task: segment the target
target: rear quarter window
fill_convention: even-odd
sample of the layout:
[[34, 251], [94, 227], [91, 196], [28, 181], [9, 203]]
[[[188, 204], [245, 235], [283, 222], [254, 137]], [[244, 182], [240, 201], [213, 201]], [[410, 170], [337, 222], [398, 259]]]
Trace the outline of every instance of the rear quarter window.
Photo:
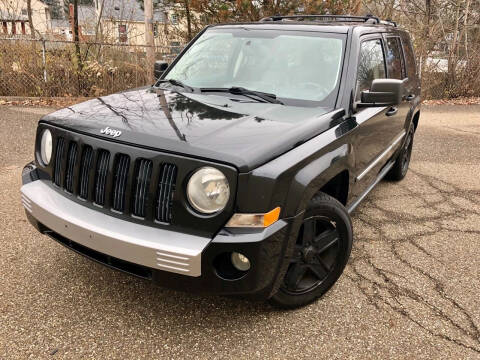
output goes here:
[[405, 56], [406, 63], [407, 77], [416, 77], [417, 73], [417, 70], [415, 58], [413, 47], [409, 38], [408, 37], [402, 39], [403, 47], [403, 49]]
[[406, 73], [402, 49], [402, 44], [399, 37], [387, 37], [387, 48], [386, 57], [388, 74], [389, 78], [398, 79], [402, 80], [406, 77]]

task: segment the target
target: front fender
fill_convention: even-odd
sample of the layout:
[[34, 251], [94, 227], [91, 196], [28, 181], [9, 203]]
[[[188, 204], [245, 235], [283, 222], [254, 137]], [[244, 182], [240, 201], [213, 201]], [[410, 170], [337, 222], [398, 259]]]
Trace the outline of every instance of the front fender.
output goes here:
[[303, 168], [298, 171], [292, 180], [285, 206], [285, 212], [293, 216], [305, 210], [310, 199], [326, 184], [337, 175], [351, 167], [349, 158], [350, 150], [350, 145], [344, 144], [324, 154], [313, 161]]
[[254, 213], [267, 212], [278, 206], [282, 209], [281, 214], [282, 218], [295, 216], [302, 212], [313, 195], [334, 176], [345, 170], [351, 173], [354, 163], [354, 156], [350, 142], [349, 136], [344, 136], [357, 126], [354, 119], [348, 119], [321, 134], [247, 174], [240, 174], [239, 178], [237, 200], [237, 212]]

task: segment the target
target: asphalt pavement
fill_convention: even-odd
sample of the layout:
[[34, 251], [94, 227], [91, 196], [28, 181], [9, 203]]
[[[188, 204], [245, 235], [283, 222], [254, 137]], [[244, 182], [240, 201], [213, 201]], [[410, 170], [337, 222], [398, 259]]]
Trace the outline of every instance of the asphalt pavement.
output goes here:
[[480, 359], [480, 105], [463, 106], [424, 106], [415, 140], [411, 168], [406, 178], [401, 183], [381, 182], [352, 215], [354, 224], [354, 245], [351, 258], [341, 279], [322, 299], [311, 305], [294, 311], [279, 311], [264, 303], [221, 297], [193, 295], [154, 286], [148, 282], [106, 268], [69, 251], [35, 230], [26, 220], [20, 200], [21, 172], [23, 165], [32, 159], [36, 122], [49, 109], [0, 106], [0, 359], [53, 358], [77, 359], [230, 358], [311, 358]]

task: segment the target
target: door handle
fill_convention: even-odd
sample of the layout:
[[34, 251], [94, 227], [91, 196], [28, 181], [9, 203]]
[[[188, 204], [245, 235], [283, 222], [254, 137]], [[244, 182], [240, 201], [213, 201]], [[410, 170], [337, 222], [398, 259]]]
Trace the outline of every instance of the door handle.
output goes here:
[[414, 99], [415, 99], [416, 96], [414, 94], [410, 94], [406, 96], [405, 100], [410, 101]]
[[392, 107], [386, 112], [386, 116], [391, 116], [395, 115], [398, 111], [398, 108], [394, 107]]

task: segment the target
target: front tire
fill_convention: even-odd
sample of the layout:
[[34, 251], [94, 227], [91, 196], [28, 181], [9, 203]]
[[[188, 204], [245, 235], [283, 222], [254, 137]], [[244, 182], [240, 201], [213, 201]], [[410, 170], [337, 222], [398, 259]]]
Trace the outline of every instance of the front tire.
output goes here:
[[279, 290], [272, 297], [269, 301], [274, 305], [283, 308], [295, 308], [306, 305], [316, 300], [329, 290], [341, 275], [348, 261], [352, 247], [353, 235], [351, 219], [345, 207], [335, 199], [324, 193], [318, 193], [310, 202], [305, 213], [288, 269]]

